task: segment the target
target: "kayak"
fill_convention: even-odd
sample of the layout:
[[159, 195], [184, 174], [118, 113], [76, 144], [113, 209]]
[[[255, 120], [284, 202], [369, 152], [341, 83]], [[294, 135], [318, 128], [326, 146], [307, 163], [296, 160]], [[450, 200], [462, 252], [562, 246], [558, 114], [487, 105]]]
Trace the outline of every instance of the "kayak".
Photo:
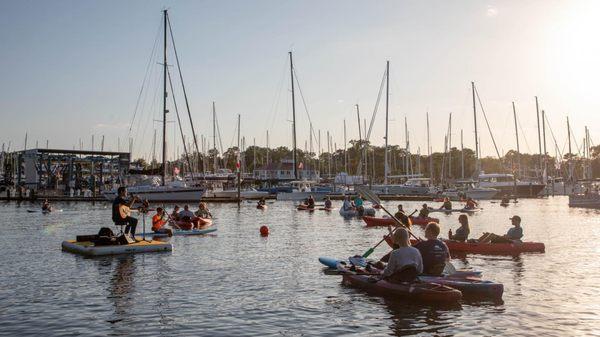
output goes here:
[[[173, 230], [173, 236], [184, 236], [203, 235], [217, 231], [217, 228], [205, 228], [207, 229], [203, 229], [181, 230]], [[156, 233], [150, 232], [145, 234], [148, 236], [157, 237], [168, 237], [168, 233]]]
[[[369, 262], [373, 262], [366, 259], [362, 257], [350, 257], [348, 262], [333, 258], [329, 257], [319, 257], [319, 262], [324, 265], [331, 269], [337, 269], [339, 264], [345, 265], [349, 264], [356, 265], [362, 267], [366, 267]], [[482, 271], [464, 270], [457, 270], [452, 274], [447, 274], [442, 277], [446, 278], [463, 279], [463, 280], [468, 278], [473, 279], [480, 279], [482, 275]]]
[[[418, 276], [419, 281], [430, 283], [435, 283], [445, 285], [461, 291], [465, 297], [479, 298], [498, 299], [502, 298], [504, 288], [502, 284], [491, 281], [481, 280], [481, 273], [476, 271], [457, 271], [457, 273], [448, 275], [438, 276], [430, 276], [422, 275]], [[347, 263], [333, 258], [325, 257], [320, 257], [318, 261], [332, 269], [347, 265]], [[350, 259], [350, 263], [363, 261], [365, 263], [358, 263], [359, 266], [366, 266], [366, 260], [362, 257], [359, 259]], [[372, 268], [371, 271], [377, 273], [382, 271]]]
[[297, 210], [300, 211], [305, 210], [309, 211], [313, 211], [316, 209], [314, 208], [315, 207], [311, 208], [307, 205], [301, 204], [297, 206]]
[[449, 213], [456, 212], [469, 213], [473, 213], [478, 212], [482, 210], [481, 208], [474, 208], [472, 209], [462, 208], [460, 209], [430, 209], [430, 213], [437, 212]]
[[34, 210], [28, 209], [27, 212], [30, 213], [36, 213], [40, 212], [44, 214], [47, 214], [53, 212], [60, 212], [64, 211], [62, 209], [44, 210]]
[[444, 240], [451, 253], [462, 253], [485, 254], [510, 255], [533, 252], [544, 253], [545, 251], [545, 247], [544, 243], [534, 242], [510, 243], [480, 243], [476, 242], [472, 243], [468, 242], [461, 242], [449, 240]]
[[163, 252], [172, 251], [172, 244], [160, 241], [141, 241], [124, 245], [107, 245], [97, 246], [90, 241], [77, 242], [76, 240], [68, 240], [62, 242], [62, 250], [76, 254], [87, 256], [102, 256], [106, 255], [129, 254], [153, 252]]
[[[361, 216], [357, 210], [355, 209], [344, 210], [343, 208], [340, 208], [339, 213], [341, 216], [346, 217], [352, 217]], [[375, 209], [371, 208], [365, 208], [362, 215], [365, 216], [371, 216], [375, 215]]]
[[[443, 240], [449, 249], [451, 254], [455, 254], [460, 253], [464, 254], [469, 253], [486, 255], [484, 254], [495, 255], [514, 255], [522, 253], [545, 253], [545, 247], [544, 243], [532, 242], [510, 243], [490, 243], [468, 242], [462, 242], [450, 240]], [[388, 234], [385, 238], [386, 243], [391, 247], [393, 247], [393, 243]], [[413, 245], [417, 244], [416, 240], [411, 240], [411, 244]]]
[[418, 281], [413, 282], [393, 283], [381, 279], [377, 276], [373, 276], [357, 274], [347, 269], [343, 276], [342, 284], [365, 290], [370, 293], [387, 297], [392, 297], [398, 299], [404, 299], [413, 300], [421, 302], [458, 302], [462, 297], [462, 293], [458, 290], [444, 285], [433, 283]]
[[[181, 221], [177, 220], [179, 221], [169, 221], [169, 225], [173, 226], [174, 227], [178, 227], [182, 229], [183, 230], [190, 230], [194, 227], [194, 223], [191, 221]], [[211, 226], [212, 224], [212, 219], [208, 218], [198, 218], [198, 222], [199, 226]]]
[[[363, 219], [365, 222], [367, 227], [380, 226], [396, 225], [395, 219], [388, 217], [380, 217], [364, 216]], [[439, 219], [435, 218], [427, 217], [414, 217], [410, 217], [412, 224], [419, 225], [426, 225], [431, 222], [439, 223]]]

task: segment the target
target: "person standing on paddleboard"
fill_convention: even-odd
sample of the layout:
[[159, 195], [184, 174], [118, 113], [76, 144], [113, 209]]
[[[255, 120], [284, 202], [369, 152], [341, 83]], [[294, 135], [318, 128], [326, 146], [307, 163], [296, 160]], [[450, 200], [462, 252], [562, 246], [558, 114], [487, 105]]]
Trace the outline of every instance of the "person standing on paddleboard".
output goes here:
[[126, 187], [122, 186], [118, 188], [118, 195], [113, 202], [112, 207], [112, 219], [116, 226], [126, 226], [125, 229], [124, 234], [129, 234], [131, 231], [131, 238], [135, 239], [135, 233], [138, 220], [134, 218], [129, 215], [124, 216], [123, 213], [128, 213], [129, 209], [137, 199], [136, 197], [132, 197], [128, 203], [125, 199], [127, 196], [127, 191]]

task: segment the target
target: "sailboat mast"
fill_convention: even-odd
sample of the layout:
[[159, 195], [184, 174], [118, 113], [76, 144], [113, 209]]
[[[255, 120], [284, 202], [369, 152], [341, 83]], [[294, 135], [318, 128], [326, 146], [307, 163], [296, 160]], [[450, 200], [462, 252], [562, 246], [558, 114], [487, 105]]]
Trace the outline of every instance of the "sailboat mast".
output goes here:
[[473, 106], [474, 118], [475, 140], [475, 151], [476, 161], [475, 170], [477, 175], [479, 175], [480, 170], [479, 151], [479, 147], [477, 125], [477, 120], [476, 116], [477, 116], [476, 106], [475, 91], [475, 87], [474, 82], [471, 82], [472, 86], [472, 94]]
[[347, 143], [346, 126], [346, 122], [344, 118], [343, 122], [344, 128], [344, 169], [347, 174], [348, 172], [348, 165], [347, 148]]
[[213, 100], [212, 104], [213, 120], [213, 138], [214, 158], [213, 168], [213, 172], [215, 175], [218, 169], [218, 160], [216, 138], [216, 114], [215, 103]]
[[238, 121], [237, 126], [238, 130], [237, 137], [237, 141], [238, 153], [236, 166], [237, 172], [237, 197], [238, 205], [240, 204], [241, 200], [241, 155], [240, 132], [241, 120], [241, 116], [242, 115], [238, 114]]
[[[360, 119], [359, 105], [355, 104], [357, 116], [358, 129], [359, 135], [359, 149], [358, 149], [360, 154], [359, 163], [359, 167], [362, 167], [363, 156], [362, 145], [363, 147], [362, 141], [362, 137]], [[356, 174], [362, 175], [362, 169]]]
[[540, 127], [539, 108], [538, 102], [538, 98], [539, 97], [535, 96], [536, 107], [537, 125], [538, 136], [539, 156], [539, 163], [540, 171], [542, 168], [542, 151]]
[[449, 114], [448, 144], [448, 177], [451, 178], [452, 176], [452, 166], [451, 168], [452, 160], [452, 145], [451, 147], [452, 141], [452, 136], [451, 138], [452, 132], [452, 113]]
[[168, 111], [166, 107], [167, 99], [167, 14], [167, 10], [163, 10], [164, 32], [163, 47], [163, 136], [162, 159], [162, 183], [163, 187], [166, 183], [167, 167], [166, 163], [167, 161], [167, 146], [166, 137], [167, 115]]
[[521, 166], [520, 149], [519, 142], [519, 138], [517, 122], [516, 110], [514, 100], [512, 103], [514, 121], [515, 131], [516, 142], [518, 161], [518, 169], [520, 172]]
[[427, 144], [429, 160], [429, 168], [430, 178], [433, 182], [434, 175], [433, 174], [433, 165], [432, 150], [430, 144], [430, 136], [429, 117], [428, 112], [426, 113], [427, 135]]
[[387, 185], [388, 183], [388, 130], [389, 108], [389, 59], [386, 63], [386, 109], [385, 132], [385, 138], [384, 161], [384, 184]]
[[294, 81], [293, 60], [292, 53], [290, 50], [289, 54], [290, 64], [291, 89], [292, 102], [293, 126], [293, 163], [294, 167], [293, 171], [294, 175], [294, 179], [298, 179], [297, 170], [297, 166], [296, 159], [297, 161], [296, 144], [296, 125], [295, 102]]
[[464, 165], [464, 154], [463, 137], [463, 131], [461, 128], [461, 178], [463, 179], [465, 178]]

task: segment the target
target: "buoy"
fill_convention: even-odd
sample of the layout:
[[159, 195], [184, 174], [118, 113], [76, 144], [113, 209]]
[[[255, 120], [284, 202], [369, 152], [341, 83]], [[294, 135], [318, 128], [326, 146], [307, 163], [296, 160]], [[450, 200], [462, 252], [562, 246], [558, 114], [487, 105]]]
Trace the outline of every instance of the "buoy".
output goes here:
[[269, 234], [269, 229], [268, 227], [263, 225], [263, 226], [260, 227], [260, 232], [261, 236], [268, 236]]

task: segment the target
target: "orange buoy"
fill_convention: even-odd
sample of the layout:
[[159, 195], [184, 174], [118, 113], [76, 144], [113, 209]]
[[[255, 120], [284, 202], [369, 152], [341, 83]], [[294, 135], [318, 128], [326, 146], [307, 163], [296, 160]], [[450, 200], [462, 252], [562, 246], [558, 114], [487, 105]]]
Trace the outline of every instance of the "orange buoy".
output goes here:
[[261, 236], [268, 236], [269, 234], [269, 228], [266, 226], [264, 225], [260, 227], [260, 232]]

